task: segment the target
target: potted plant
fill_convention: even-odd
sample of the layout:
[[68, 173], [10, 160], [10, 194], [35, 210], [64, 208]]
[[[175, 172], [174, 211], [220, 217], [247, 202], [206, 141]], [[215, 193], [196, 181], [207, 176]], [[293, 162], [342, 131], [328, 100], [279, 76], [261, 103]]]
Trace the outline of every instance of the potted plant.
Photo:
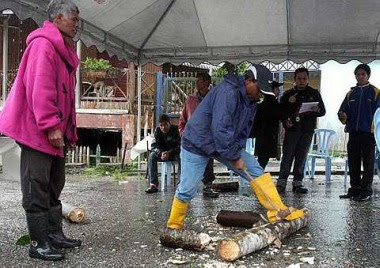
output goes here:
[[104, 78], [106, 75], [106, 71], [110, 69], [111, 67], [108, 60], [87, 57], [84, 62], [83, 60], [82, 62], [82, 66], [84, 70], [84, 77], [86, 77], [90, 79], [90, 80], [94, 80], [98, 78]]

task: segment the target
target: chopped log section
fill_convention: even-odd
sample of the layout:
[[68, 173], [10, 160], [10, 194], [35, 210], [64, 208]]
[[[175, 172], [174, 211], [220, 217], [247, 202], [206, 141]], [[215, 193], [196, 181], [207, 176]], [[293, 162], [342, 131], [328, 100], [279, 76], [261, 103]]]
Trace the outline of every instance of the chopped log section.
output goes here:
[[303, 217], [290, 221], [281, 221], [271, 224], [267, 224], [260, 227], [253, 228], [238, 234], [231, 238], [224, 239], [219, 242], [217, 250], [221, 258], [226, 261], [233, 261], [243, 256], [263, 248], [271, 244], [277, 239], [283, 240], [282, 239], [294, 233], [307, 225], [310, 218], [310, 214], [308, 210], [305, 210], [305, 214]]
[[211, 240], [210, 236], [204, 233], [197, 233], [193, 231], [187, 230], [179, 230], [167, 228], [160, 234], [160, 243], [165, 246], [175, 248], [180, 248], [198, 251], [202, 251], [205, 247]]
[[85, 215], [84, 209], [80, 208], [64, 202], [60, 202], [62, 203], [62, 215], [71, 222], [80, 223], [84, 221]]
[[222, 192], [231, 192], [238, 191], [239, 187], [239, 182], [237, 181], [231, 181], [227, 182], [219, 182], [211, 184], [210, 187], [211, 188], [217, 191]]
[[262, 225], [266, 223], [265, 218], [259, 213], [258, 213], [251, 211], [237, 211], [221, 210], [217, 215], [216, 219], [218, 223], [224, 226], [237, 227], [251, 228], [255, 226]]

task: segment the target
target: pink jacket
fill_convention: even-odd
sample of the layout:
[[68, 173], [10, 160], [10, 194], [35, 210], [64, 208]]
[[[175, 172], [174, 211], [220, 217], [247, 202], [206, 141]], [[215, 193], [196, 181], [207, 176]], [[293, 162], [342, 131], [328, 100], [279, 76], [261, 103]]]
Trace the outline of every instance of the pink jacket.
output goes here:
[[49, 21], [45, 21], [43, 27], [32, 32], [27, 39], [27, 47], [21, 61], [16, 79], [0, 115], [0, 132], [22, 144], [42, 152], [55, 156], [64, 157], [63, 149], [52, 146], [48, 141], [47, 134], [48, 130], [60, 129], [64, 134], [66, 142], [73, 143], [77, 142], [76, 123], [75, 100], [75, 74], [79, 61], [74, 49], [68, 45], [65, 44], [62, 36], [57, 27]]
[[187, 122], [190, 118], [199, 104], [200, 102], [197, 91], [194, 95], [188, 97], [185, 103], [185, 105], [180, 116], [179, 124], [178, 126], [180, 134], [181, 137], [184, 131], [185, 127], [185, 126]]

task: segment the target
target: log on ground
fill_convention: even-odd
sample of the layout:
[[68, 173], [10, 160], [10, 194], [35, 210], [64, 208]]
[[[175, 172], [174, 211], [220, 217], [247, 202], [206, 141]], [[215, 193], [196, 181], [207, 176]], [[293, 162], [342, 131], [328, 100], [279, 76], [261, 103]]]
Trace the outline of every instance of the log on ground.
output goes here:
[[160, 243], [165, 246], [175, 248], [180, 248], [198, 251], [202, 251], [206, 245], [210, 243], [211, 239], [207, 234], [203, 233], [197, 233], [193, 231], [189, 230], [180, 230], [167, 228], [161, 232], [160, 237]]
[[84, 209], [80, 208], [64, 202], [60, 202], [62, 203], [62, 215], [71, 222], [79, 223], [83, 222], [85, 217], [85, 213]]
[[255, 226], [262, 225], [266, 223], [264, 220], [265, 218], [259, 213], [251, 211], [237, 211], [221, 210], [217, 215], [216, 219], [218, 223], [224, 226], [236, 227], [251, 228]]
[[282, 239], [294, 233], [307, 225], [310, 218], [310, 214], [308, 210], [305, 210], [305, 214], [303, 217], [290, 221], [281, 221], [271, 224], [267, 224], [260, 227], [253, 228], [240, 233], [231, 238], [224, 239], [219, 242], [217, 250], [221, 258], [226, 261], [233, 261], [241, 257], [263, 248], [271, 244], [277, 239], [283, 240]]
[[238, 191], [239, 187], [239, 182], [237, 181], [231, 181], [227, 182], [219, 182], [211, 184], [210, 187], [211, 188], [217, 191], [222, 192], [229, 192]]

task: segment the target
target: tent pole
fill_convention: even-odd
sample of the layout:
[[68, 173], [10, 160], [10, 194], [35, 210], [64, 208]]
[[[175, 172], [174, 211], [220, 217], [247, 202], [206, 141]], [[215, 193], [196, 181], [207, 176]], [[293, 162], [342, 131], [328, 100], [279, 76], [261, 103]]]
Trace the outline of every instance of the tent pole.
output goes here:
[[[141, 105], [142, 79], [142, 74], [141, 67], [142, 69], [141, 63], [138, 63], [138, 76], [137, 83], [138, 90], [137, 94], [138, 100], [138, 105], [137, 124], [137, 133], [136, 137], [137, 137], [136, 143], [140, 141], [141, 139], [141, 116], [142, 112], [141, 109]], [[138, 169], [140, 170], [141, 167], [140, 156], [138, 158]]]
[[79, 60], [79, 65], [76, 72], [76, 79], [75, 98], [75, 106], [77, 109], [80, 108], [81, 90], [82, 81], [81, 80], [81, 68], [82, 52], [81, 54], [82, 43], [80, 39], [77, 43], [76, 41], [76, 50]]
[[8, 33], [9, 17], [7, 16], [3, 22], [3, 51], [2, 56], [3, 54], [3, 70], [2, 89], [2, 104], [4, 105], [7, 95], [8, 66]]

